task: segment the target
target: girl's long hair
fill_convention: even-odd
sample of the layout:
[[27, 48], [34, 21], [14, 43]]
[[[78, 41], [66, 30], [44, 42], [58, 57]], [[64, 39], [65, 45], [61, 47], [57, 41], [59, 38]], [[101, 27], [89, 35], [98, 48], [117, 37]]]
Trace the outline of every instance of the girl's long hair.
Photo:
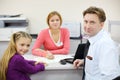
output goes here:
[[31, 39], [32, 42], [32, 38], [28, 33], [20, 31], [15, 33], [11, 36], [11, 38], [7, 48], [4, 53], [3, 57], [1, 58], [0, 65], [0, 80], [6, 80], [6, 75], [8, 67], [9, 62], [13, 55], [15, 55], [16, 51], [17, 53], [16, 46], [16, 41], [22, 37], [23, 37]]

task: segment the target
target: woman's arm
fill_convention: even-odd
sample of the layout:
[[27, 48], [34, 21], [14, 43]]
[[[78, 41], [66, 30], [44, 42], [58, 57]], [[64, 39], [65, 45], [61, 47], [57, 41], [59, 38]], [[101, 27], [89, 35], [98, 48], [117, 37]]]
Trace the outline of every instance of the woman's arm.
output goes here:
[[42, 30], [38, 35], [37, 39], [36, 40], [32, 49], [32, 54], [38, 56], [45, 57], [46, 55], [46, 51], [42, 49], [41, 48], [44, 42], [45, 36], [46, 35], [45, 30]]

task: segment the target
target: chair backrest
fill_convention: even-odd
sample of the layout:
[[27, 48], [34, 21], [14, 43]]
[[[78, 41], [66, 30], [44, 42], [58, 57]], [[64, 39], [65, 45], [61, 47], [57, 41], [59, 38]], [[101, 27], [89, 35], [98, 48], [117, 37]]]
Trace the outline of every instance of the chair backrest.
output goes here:
[[76, 51], [73, 61], [77, 59], [83, 59], [84, 57], [84, 52], [86, 44], [87, 43], [82, 43], [84, 44], [79, 44]]

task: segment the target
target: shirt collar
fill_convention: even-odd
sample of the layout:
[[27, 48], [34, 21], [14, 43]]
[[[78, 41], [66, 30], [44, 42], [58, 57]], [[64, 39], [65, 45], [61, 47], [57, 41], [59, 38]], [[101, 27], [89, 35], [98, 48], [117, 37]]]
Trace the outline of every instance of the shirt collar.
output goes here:
[[95, 36], [91, 37], [88, 38], [88, 39], [90, 43], [90, 44], [94, 44], [97, 40], [99, 40], [102, 35], [103, 37], [103, 34], [104, 30], [102, 28]]

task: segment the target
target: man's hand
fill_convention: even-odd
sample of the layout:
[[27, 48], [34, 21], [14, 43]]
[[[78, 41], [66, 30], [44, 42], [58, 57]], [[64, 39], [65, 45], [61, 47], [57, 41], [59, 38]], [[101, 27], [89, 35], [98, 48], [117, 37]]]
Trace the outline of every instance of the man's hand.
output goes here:
[[76, 59], [73, 63], [73, 64], [76, 69], [80, 67], [80, 65], [83, 65], [84, 61], [83, 59]]

